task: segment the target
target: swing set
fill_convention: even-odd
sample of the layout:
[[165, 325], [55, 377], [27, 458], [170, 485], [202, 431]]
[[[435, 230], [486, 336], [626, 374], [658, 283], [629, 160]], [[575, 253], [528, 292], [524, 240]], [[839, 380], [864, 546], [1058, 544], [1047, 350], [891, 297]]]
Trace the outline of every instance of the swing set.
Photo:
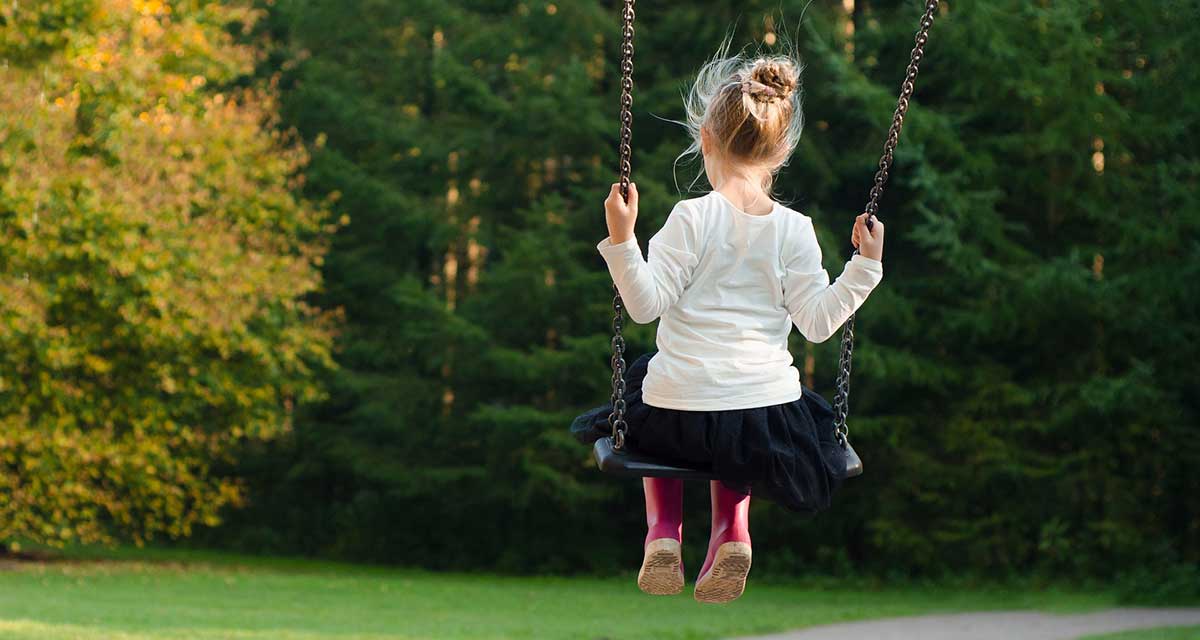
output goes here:
[[[717, 478], [709, 469], [676, 466], [632, 450], [626, 445], [625, 396], [625, 343], [623, 335], [624, 309], [621, 295], [614, 282], [611, 354], [611, 402], [613, 409], [608, 418], [611, 434], [596, 441], [592, 452], [600, 471], [622, 477], [649, 477], [712, 480]], [[922, 58], [939, 0], [926, 0], [903, 83], [865, 210], [869, 214], [866, 225], [871, 229], [889, 172]], [[633, 70], [634, 0], [624, 0], [622, 18], [619, 166], [620, 193], [627, 202], [631, 174], [632, 76]], [[851, 315], [843, 325], [835, 399], [833, 405], [836, 437], [845, 454], [847, 478], [861, 475], [864, 469], [861, 459], [850, 444], [847, 422], [850, 373], [854, 342], [855, 315]]]

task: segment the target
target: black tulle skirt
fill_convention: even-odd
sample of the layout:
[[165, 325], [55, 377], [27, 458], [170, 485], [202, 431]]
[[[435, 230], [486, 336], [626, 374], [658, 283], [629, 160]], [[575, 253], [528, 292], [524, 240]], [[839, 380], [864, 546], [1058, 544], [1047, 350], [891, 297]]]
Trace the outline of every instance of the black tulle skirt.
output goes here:
[[[845, 480], [845, 455], [835, 439], [832, 408], [824, 398], [805, 387], [802, 398], [785, 404], [746, 409], [718, 411], [686, 411], [649, 406], [642, 401], [642, 384], [649, 360], [655, 354], [650, 353], [635, 360], [627, 371], [626, 398], [627, 443], [631, 448], [677, 465], [709, 468], [729, 488], [773, 501], [794, 512], [812, 514], [828, 508], [833, 495]], [[591, 410], [577, 417], [570, 426], [573, 435], [588, 446], [611, 432], [607, 420], [612, 408], [609, 404]]]

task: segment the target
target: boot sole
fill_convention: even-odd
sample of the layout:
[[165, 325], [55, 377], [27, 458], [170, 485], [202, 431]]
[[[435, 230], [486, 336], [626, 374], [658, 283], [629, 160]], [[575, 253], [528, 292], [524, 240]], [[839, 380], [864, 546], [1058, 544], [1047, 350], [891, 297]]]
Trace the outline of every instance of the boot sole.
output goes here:
[[651, 595], [673, 595], [682, 592], [684, 584], [680, 541], [669, 538], [659, 538], [646, 544], [643, 563], [638, 576], [638, 585], [641, 591]]
[[728, 542], [721, 545], [716, 552], [712, 565], [708, 572], [697, 581], [694, 593], [695, 600], [704, 603], [725, 603], [736, 599], [742, 595], [751, 565], [752, 554], [750, 544], [743, 542]]

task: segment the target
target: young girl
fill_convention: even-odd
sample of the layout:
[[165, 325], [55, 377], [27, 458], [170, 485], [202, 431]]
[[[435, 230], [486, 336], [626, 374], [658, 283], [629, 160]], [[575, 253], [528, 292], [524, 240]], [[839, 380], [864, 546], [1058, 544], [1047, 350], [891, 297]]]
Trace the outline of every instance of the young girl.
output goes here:
[[[801, 128], [797, 64], [787, 57], [756, 58], [720, 55], [701, 70], [687, 100], [688, 124], [713, 192], [677, 203], [660, 231], [649, 240], [649, 261], [644, 261], [634, 235], [639, 193], [631, 184], [627, 204], [614, 183], [605, 205], [609, 237], [597, 244], [633, 321], [646, 324], [658, 318], [657, 352], [641, 357], [629, 367], [626, 397], [627, 443], [635, 450], [686, 465], [710, 467], [721, 480], [711, 482], [712, 522], [707, 556], [695, 585], [695, 598], [702, 602], [728, 602], [742, 595], [751, 560], [748, 514], [751, 490], [796, 512], [813, 513], [826, 508], [845, 475], [844, 454], [835, 440], [832, 409], [824, 399], [802, 386], [787, 344], [792, 324], [811, 342], [829, 339], [882, 279], [883, 223], [866, 228], [867, 213], [857, 217], [850, 239], [859, 250], [833, 285], [824, 269], [812, 219], [771, 199], [772, 179], [794, 150]], [[648, 528], [638, 585], [647, 594], [680, 593], [684, 580], [680, 546], [682, 527], [682, 480], [646, 478], [644, 484]], [[579, 416], [571, 428], [587, 442], [608, 434], [609, 405]]]

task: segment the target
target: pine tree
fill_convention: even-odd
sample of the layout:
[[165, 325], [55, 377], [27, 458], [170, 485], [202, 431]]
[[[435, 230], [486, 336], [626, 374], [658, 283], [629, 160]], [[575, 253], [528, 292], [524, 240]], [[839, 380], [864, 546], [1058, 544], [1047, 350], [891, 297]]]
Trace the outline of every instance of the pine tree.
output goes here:
[[[756, 541], [772, 551], [755, 564], [768, 571], [1065, 571], [1100, 574], [1141, 564], [1195, 561], [1200, 550], [1196, 478], [1194, 366], [1196, 182], [1195, 31], [1200, 23], [1189, 3], [1165, 1], [1125, 8], [1086, 2], [963, 2], [942, 2], [881, 210], [889, 231], [884, 282], [861, 311], [851, 401], [851, 434], [868, 467], [826, 515], [804, 521], [759, 501], [753, 511]], [[605, 234], [601, 201], [615, 173], [618, 20], [611, 3], [393, 3], [364, 1], [344, 4], [280, 3], [271, 22], [275, 37], [286, 45], [269, 63], [287, 67], [282, 83], [285, 119], [314, 146], [308, 193], [340, 195], [336, 208], [352, 220], [331, 248], [322, 303], [346, 312], [329, 402], [300, 420], [295, 435], [258, 470], [259, 507], [242, 515], [244, 544], [287, 546], [354, 557], [513, 570], [567, 570], [624, 566], [636, 560], [641, 488], [600, 476], [565, 430], [571, 416], [608, 398], [609, 278], [594, 246]], [[635, 64], [634, 178], [643, 197], [637, 234], [644, 247], [699, 168], [675, 159], [684, 148], [679, 90], [734, 26], [733, 46], [774, 51], [792, 46], [804, 61], [806, 131], [796, 156], [777, 182], [778, 196], [816, 221], [830, 274], [841, 273], [852, 219], [865, 202], [910, 49], [921, 3], [876, 0], [789, 2], [639, 4]], [[810, 346], [797, 337], [792, 348], [807, 383], [831, 397], [837, 340]], [[631, 358], [654, 347], [654, 327], [626, 325]], [[689, 497], [690, 521], [704, 521], [699, 485]]]

